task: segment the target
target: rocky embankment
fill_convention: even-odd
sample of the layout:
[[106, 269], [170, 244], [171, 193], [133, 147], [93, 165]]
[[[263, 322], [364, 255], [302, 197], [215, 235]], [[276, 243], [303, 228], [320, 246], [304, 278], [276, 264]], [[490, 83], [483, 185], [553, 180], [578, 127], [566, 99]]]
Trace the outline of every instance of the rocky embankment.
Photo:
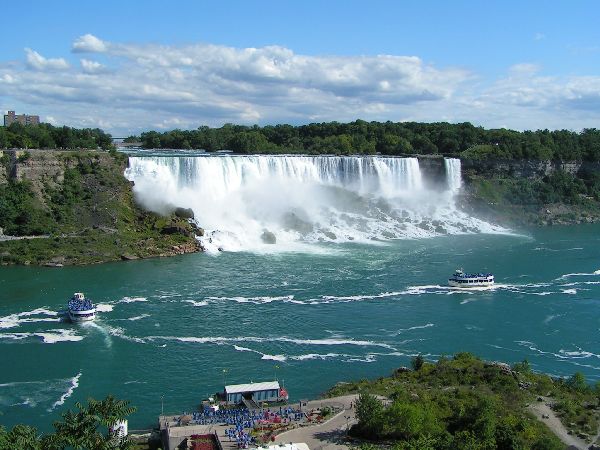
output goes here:
[[[463, 186], [457, 198], [457, 205], [467, 213], [490, 221], [508, 226], [519, 225], [534, 225], [541, 226], [578, 224], [600, 222], [600, 161], [553, 161], [488, 158], [461, 158]], [[431, 188], [446, 188], [447, 184], [443, 155], [419, 155], [419, 164], [426, 184]]]
[[600, 162], [586, 161], [545, 161], [494, 159], [461, 159], [463, 188], [458, 200], [459, 206], [467, 212], [497, 222], [508, 224], [549, 226], [547, 225], [567, 225], [600, 222]]
[[3, 237], [0, 241], [0, 264], [30, 264], [54, 266], [85, 264], [163, 256], [171, 256], [201, 251], [201, 246], [194, 237], [203, 233], [193, 222], [193, 211], [174, 208], [170, 216], [162, 216], [142, 210], [134, 201], [131, 184], [122, 176], [128, 159], [121, 154], [96, 151], [23, 150], [0, 152], [0, 194], [4, 201], [0, 203], [0, 226], [3, 230]]

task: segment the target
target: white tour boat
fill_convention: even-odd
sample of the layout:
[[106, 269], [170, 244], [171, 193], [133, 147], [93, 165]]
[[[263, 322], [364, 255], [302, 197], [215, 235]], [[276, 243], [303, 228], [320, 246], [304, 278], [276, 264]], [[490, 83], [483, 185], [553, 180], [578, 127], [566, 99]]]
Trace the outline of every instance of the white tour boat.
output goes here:
[[466, 288], [477, 287], [488, 287], [494, 285], [494, 278], [493, 274], [489, 273], [480, 273], [472, 274], [464, 273], [461, 269], [457, 269], [453, 275], [449, 278], [448, 282], [449, 286], [454, 287]]
[[69, 319], [73, 322], [82, 322], [91, 321], [95, 319], [96, 315], [96, 308], [90, 299], [86, 299], [83, 293], [75, 293], [71, 299], [68, 304], [68, 313]]

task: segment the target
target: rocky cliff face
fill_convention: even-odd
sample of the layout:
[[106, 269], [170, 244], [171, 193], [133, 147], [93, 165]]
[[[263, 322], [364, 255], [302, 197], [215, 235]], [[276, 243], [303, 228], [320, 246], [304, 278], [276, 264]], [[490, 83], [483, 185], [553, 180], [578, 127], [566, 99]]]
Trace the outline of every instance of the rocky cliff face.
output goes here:
[[10, 180], [19, 181], [28, 181], [33, 191], [42, 203], [46, 204], [47, 198], [46, 194], [48, 190], [60, 188], [64, 180], [65, 170], [74, 168], [82, 164], [92, 167], [100, 167], [110, 170], [120, 170], [121, 164], [116, 164], [115, 159], [105, 152], [99, 152], [87, 151], [83, 152], [71, 151], [54, 151], [34, 149], [30, 150], [4, 150], [5, 161], [3, 174], [4, 180], [0, 174], [0, 183]]
[[447, 185], [444, 158], [441, 156], [436, 155], [430, 156], [418, 156], [420, 169], [426, 184], [430, 187], [444, 189]]
[[463, 172], [468, 171], [485, 175], [499, 175], [513, 177], [532, 179], [541, 178], [559, 170], [575, 175], [579, 174], [584, 171], [600, 171], [600, 162], [580, 161], [548, 161], [526, 160], [483, 159], [482, 160], [464, 159], [461, 160]]

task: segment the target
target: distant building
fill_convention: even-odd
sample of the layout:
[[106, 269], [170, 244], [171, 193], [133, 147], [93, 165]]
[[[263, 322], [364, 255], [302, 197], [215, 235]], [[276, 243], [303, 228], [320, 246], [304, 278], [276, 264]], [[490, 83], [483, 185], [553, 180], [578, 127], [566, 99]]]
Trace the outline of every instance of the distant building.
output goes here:
[[8, 126], [15, 122], [19, 123], [23, 125], [38, 125], [40, 122], [38, 115], [28, 115], [24, 114], [16, 115], [14, 111], [9, 111], [4, 117], [4, 126]]
[[269, 402], [287, 399], [287, 392], [283, 389], [281, 389], [279, 384], [276, 380], [272, 382], [253, 383], [225, 386], [224, 391], [226, 402], [235, 404], [243, 402], [243, 399], [255, 402]]

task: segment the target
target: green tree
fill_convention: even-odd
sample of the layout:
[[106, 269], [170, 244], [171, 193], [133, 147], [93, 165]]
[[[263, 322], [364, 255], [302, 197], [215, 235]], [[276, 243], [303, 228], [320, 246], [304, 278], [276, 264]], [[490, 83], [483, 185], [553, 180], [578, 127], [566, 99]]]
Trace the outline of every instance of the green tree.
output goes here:
[[68, 411], [62, 415], [63, 420], [54, 423], [55, 432], [51, 434], [38, 436], [37, 429], [23, 425], [16, 425], [9, 433], [0, 426], [0, 449], [23, 450], [62, 450], [66, 449], [87, 450], [130, 450], [135, 447], [128, 437], [120, 438], [111, 431], [111, 427], [134, 412], [135, 408], [130, 406], [128, 401], [118, 400], [111, 396], [99, 401], [90, 398], [86, 406], [76, 402], [77, 412]]
[[527, 359], [524, 359], [523, 361], [519, 363], [515, 363], [512, 367], [514, 371], [526, 374], [531, 372], [531, 368], [529, 363]]
[[11, 431], [6, 431], [5, 428], [0, 426], [0, 449], [13, 450], [25, 449], [32, 450], [43, 450], [42, 441], [35, 428], [20, 424], [13, 427]]
[[383, 430], [383, 414], [384, 410], [381, 401], [371, 394], [365, 393], [361, 393], [356, 402], [356, 416], [358, 420], [358, 427], [361, 433], [362, 434], [367, 437], [376, 437], [380, 436]]
[[589, 388], [586, 382], [586, 377], [580, 372], [576, 372], [567, 380], [566, 384], [571, 388], [577, 391], [582, 392]]
[[419, 354], [413, 358], [412, 357], [411, 364], [413, 370], [418, 371], [423, 367], [425, 361], [423, 356]]

